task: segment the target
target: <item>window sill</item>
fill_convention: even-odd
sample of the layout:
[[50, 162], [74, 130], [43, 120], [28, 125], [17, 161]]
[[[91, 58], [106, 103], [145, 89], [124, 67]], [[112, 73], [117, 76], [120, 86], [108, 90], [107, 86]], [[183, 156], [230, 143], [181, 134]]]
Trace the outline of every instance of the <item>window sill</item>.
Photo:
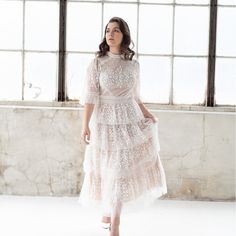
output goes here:
[[[214, 112], [212, 113], [219, 112], [236, 113], [236, 106], [223, 106], [209, 107], [198, 105], [174, 105], [162, 104], [144, 103], [146, 107], [152, 111], [165, 111], [174, 112], [172, 111], [181, 112], [207, 112], [205, 113]], [[58, 102], [56, 101], [47, 102], [41, 101], [0, 101], [0, 108], [30, 108], [39, 109], [43, 108], [48, 109], [77, 109], [83, 109], [83, 106], [77, 101]]]

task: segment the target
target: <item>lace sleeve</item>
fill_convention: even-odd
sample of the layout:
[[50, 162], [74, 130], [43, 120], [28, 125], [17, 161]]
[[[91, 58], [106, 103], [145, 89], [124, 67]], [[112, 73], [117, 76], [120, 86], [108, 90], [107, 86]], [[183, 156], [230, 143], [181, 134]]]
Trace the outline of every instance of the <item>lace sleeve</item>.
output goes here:
[[140, 68], [139, 63], [136, 59], [135, 64], [135, 77], [136, 77], [134, 89], [133, 94], [134, 92], [134, 98], [138, 104], [142, 103], [141, 99], [140, 90]]
[[99, 95], [99, 89], [98, 70], [98, 62], [97, 58], [94, 58], [90, 63], [88, 67], [87, 68], [84, 84], [84, 91], [82, 99], [82, 104], [88, 103], [89, 104], [94, 104], [98, 101]]

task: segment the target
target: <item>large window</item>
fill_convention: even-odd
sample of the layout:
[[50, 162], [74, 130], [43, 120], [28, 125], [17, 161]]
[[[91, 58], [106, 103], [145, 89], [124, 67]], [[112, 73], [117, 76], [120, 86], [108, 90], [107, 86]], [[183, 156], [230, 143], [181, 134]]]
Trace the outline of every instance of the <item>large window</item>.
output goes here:
[[[64, 90], [66, 100], [80, 100], [83, 92], [86, 69], [104, 35], [104, 28], [109, 19], [114, 16], [119, 16], [126, 20], [130, 27], [132, 39], [134, 43], [134, 50], [140, 63], [141, 93], [144, 102], [163, 104], [192, 104], [205, 105], [207, 96], [207, 86], [210, 75], [214, 74], [215, 105], [236, 105], [235, 93], [236, 85], [236, 53], [234, 43], [236, 39], [236, 34], [233, 30], [236, 19], [236, 0], [218, 0], [217, 15], [217, 27], [215, 40], [216, 48], [215, 68], [209, 72], [209, 42], [209, 33], [212, 27], [210, 23], [211, 0], [125, 0], [113, 1], [45, 0], [40, 1], [36, 0], [0, 0], [0, 30], [5, 33], [0, 35], [0, 100], [38, 100], [50, 101], [58, 99], [59, 85], [64, 84], [60, 89]], [[65, 42], [65, 50], [60, 49], [59, 39]], [[59, 69], [61, 64], [65, 65], [65, 71]], [[60, 11], [63, 2], [65, 8], [65, 12]], [[59, 61], [59, 51], [62, 55]], [[65, 32], [64, 36], [59, 32]], [[62, 79], [65, 83], [60, 83]]]
[[25, 100], [42, 101], [55, 100], [57, 84], [58, 45], [59, 13], [59, 1], [17, 1], [1, 0], [0, 3], [0, 64], [0, 100]]

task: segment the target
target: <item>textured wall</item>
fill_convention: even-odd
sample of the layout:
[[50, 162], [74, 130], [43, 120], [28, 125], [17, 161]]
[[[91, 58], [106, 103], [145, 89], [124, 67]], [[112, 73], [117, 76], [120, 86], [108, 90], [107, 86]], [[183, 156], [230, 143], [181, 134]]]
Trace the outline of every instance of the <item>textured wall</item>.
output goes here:
[[204, 113], [160, 113], [159, 116], [161, 119], [159, 135], [161, 140], [161, 154], [167, 174], [169, 191], [170, 198], [186, 199], [227, 200], [235, 200], [235, 149], [236, 142], [235, 138], [236, 120], [236, 115], [218, 114], [214, 113], [210, 114]]
[[[63, 196], [78, 195], [81, 187], [83, 177], [82, 166], [85, 145], [81, 142], [80, 137], [82, 109], [74, 108], [6, 107], [2, 106], [0, 110], [0, 194], [33, 195], [48, 195]], [[235, 200], [235, 137], [236, 113], [199, 112], [156, 110], [154, 114], [159, 118], [159, 135], [161, 148], [160, 155], [166, 173], [168, 193], [165, 197], [176, 199], [221, 200]]]
[[24, 109], [20, 108], [12, 109], [1, 109], [0, 111], [0, 130], [1, 134], [0, 139], [0, 192], [4, 194], [35, 195], [68, 195], [78, 193], [80, 184], [83, 147], [80, 142], [80, 110], [41, 109]]

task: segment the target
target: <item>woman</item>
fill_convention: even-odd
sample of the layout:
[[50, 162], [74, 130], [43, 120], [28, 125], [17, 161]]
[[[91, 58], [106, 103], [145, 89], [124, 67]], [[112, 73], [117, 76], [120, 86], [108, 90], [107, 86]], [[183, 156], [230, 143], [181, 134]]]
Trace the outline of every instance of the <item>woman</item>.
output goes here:
[[91, 62], [87, 70], [83, 120], [81, 137], [87, 145], [86, 146], [84, 164], [85, 176], [79, 199], [79, 202], [84, 205], [91, 205], [93, 204], [102, 206], [102, 222], [108, 224], [110, 231], [110, 236], [119, 236], [120, 215], [122, 210], [143, 197], [151, 196], [153, 198], [159, 197], [167, 192], [165, 174], [159, 156], [159, 142], [157, 136], [157, 122], [155, 118], [142, 103], [139, 92], [140, 83], [139, 78], [139, 62], [132, 58], [135, 53], [129, 47], [131, 40], [129, 27], [125, 21], [118, 17], [113, 17], [108, 23], [105, 28], [105, 35], [100, 45], [96, 56]]

